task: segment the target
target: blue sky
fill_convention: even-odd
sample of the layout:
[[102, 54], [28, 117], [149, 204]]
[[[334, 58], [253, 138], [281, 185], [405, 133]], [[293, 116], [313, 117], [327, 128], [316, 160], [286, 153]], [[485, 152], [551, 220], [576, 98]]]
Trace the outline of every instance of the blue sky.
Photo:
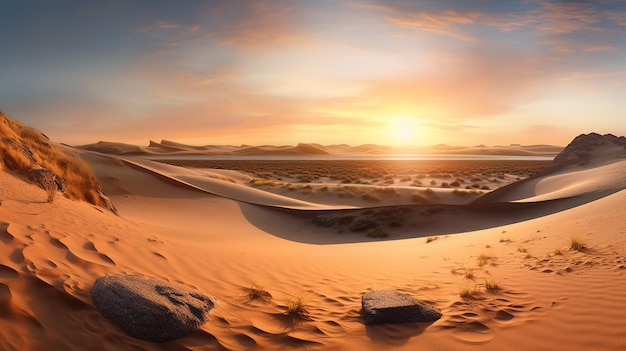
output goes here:
[[194, 144], [292, 144], [303, 142], [398, 145], [543, 143], [564, 145], [579, 134], [592, 131], [626, 135], [626, 1], [282, 1], [24, 1], [5, 1], [0, 14], [0, 109], [14, 118], [43, 131], [56, 141], [77, 144], [108, 140], [144, 144], [150, 139], [167, 139]]

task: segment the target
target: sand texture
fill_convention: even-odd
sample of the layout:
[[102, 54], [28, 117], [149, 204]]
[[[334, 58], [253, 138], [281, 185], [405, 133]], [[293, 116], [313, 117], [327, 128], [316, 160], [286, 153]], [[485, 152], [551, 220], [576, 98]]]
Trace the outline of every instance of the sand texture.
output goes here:
[[[118, 216], [99, 207], [57, 196], [53, 203], [46, 202], [46, 192], [3, 169], [0, 174], [0, 350], [550, 350], [626, 350], [624, 307], [626, 303], [626, 159], [623, 152], [602, 153], [602, 145], [595, 148], [590, 159], [561, 166], [557, 169], [462, 200], [449, 189], [435, 188], [436, 201], [413, 203], [406, 197], [381, 193], [379, 202], [372, 202], [360, 196], [337, 201], [341, 184], [327, 194], [298, 192], [299, 196], [249, 185], [250, 176], [237, 171], [182, 168], [137, 158], [81, 150], [81, 156], [92, 167], [104, 190], [118, 209]], [[115, 274], [136, 274], [202, 291], [219, 300], [205, 324], [188, 336], [161, 344], [133, 338], [99, 313], [92, 302], [91, 291], [97, 278]], [[393, 289], [432, 304], [442, 312], [442, 318], [432, 323], [408, 323], [365, 326], [361, 316], [362, 293], [383, 289]], [[160, 143], [157, 147], [182, 148], [174, 143]], [[581, 246], [572, 249], [572, 239]]]

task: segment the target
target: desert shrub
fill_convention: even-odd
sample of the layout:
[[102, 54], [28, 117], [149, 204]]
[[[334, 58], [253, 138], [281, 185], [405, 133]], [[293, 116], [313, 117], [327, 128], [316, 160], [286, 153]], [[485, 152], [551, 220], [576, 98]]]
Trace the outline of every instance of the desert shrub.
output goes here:
[[254, 283], [248, 288], [248, 296], [250, 300], [258, 299], [265, 300], [269, 300], [273, 297], [272, 296], [266, 289], [266, 288], [258, 284]]
[[450, 184], [446, 182], [442, 182], [441, 185], [442, 188], [449, 188], [450, 186]]
[[495, 261], [495, 256], [490, 255], [483, 253], [481, 253], [477, 258], [478, 264], [480, 267], [487, 265], [485, 264], [493, 263], [494, 259]]
[[430, 236], [432, 237], [428, 237], [426, 240], [426, 242], [427, 244], [436, 240], [440, 237], [437, 236]]
[[301, 318], [308, 319], [310, 314], [308, 308], [308, 306], [303, 296], [294, 296], [294, 297], [286, 301], [287, 314], [295, 318]]
[[581, 251], [585, 248], [585, 244], [581, 237], [577, 236], [571, 236], [570, 239], [570, 248], [573, 250], [577, 251]]
[[484, 280], [484, 285], [486, 290], [492, 292], [494, 292], [500, 290], [501, 288], [498, 283], [494, 278], [490, 277], [489, 277]]
[[450, 183], [449, 186], [454, 187], [458, 187], [460, 186], [460, 182], [456, 181], [454, 181]]
[[480, 294], [482, 291], [480, 286], [475, 284], [473, 285], [465, 285], [461, 287], [459, 293], [460, 297], [465, 298], [473, 298]]

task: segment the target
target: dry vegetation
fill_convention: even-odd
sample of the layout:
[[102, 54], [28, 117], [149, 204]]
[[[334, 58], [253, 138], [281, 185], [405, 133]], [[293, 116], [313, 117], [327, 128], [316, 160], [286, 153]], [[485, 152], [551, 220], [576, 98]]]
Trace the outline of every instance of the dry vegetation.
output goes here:
[[578, 251], [582, 251], [586, 246], [582, 238], [578, 236], [571, 236], [570, 239], [570, 248], [573, 250]]
[[272, 299], [272, 295], [268, 292], [266, 288], [261, 285], [254, 283], [248, 288], [248, 296], [250, 300], [260, 299], [261, 300], [270, 300]]
[[465, 197], [478, 189], [489, 190], [525, 178], [545, 168], [551, 161], [461, 160], [344, 160], [339, 161], [331, 160], [157, 160], [161, 162], [186, 167], [237, 170], [247, 173], [256, 178], [293, 183], [325, 183], [375, 185], [386, 187], [393, 185], [421, 187], [427, 185], [459, 189], [465, 188], [470, 191], [460, 190], [454, 194]]
[[[34, 129], [12, 120], [0, 112], [0, 151], [2, 164], [9, 170], [19, 173], [32, 169], [42, 167], [50, 171], [64, 180], [66, 185], [65, 196], [71, 199], [83, 200], [89, 203], [104, 206], [99, 195], [100, 187], [90, 168], [76, 156], [64, 151], [51, 143], [46, 136]], [[53, 200], [56, 192], [52, 189], [47, 189], [49, 202]]]
[[300, 295], [293, 297], [286, 301], [287, 314], [292, 317], [297, 318], [308, 319], [310, 316], [308, 308], [306, 301], [304, 297]]

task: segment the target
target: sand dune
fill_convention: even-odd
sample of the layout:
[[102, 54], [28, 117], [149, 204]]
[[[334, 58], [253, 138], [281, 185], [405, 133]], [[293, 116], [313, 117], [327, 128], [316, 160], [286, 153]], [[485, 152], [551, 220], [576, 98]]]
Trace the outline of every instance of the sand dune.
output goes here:
[[[340, 210], [317, 199], [318, 203], [269, 193], [243, 185], [241, 173], [183, 169], [126, 156], [135, 148], [114, 146], [121, 158], [84, 152], [80, 155], [89, 163], [119, 211], [118, 216], [94, 206], [60, 197], [50, 205], [44, 191], [1, 169], [0, 180], [0, 349], [65, 350], [99, 349], [118, 350], [244, 350], [305, 349], [334, 350], [504, 350], [618, 350], [626, 347], [623, 331], [626, 327], [621, 307], [626, 305], [626, 256], [624, 160], [617, 153], [606, 159], [600, 149], [584, 164], [574, 163], [486, 195], [482, 206], [447, 204], [442, 192], [443, 211], [426, 212], [442, 204], [402, 206], [415, 212], [404, 212], [388, 206], [359, 210], [340, 205]], [[98, 276], [130, 272], [187, 285], [207, 292], [221, 300], [206, 324], [189, 337], [161, 345], [131, 338], [94, 310], [89, 291]], [[443, 311], [443, 318], [434, 323], [365, 326], [359, 318], [361, 293], [379, 288], [393, 288], [431, 302]], [[390, 238], [371, 238], [360, 232], [338, 232], [336, 227], [317, 227], [311, 219], [320, 214], [343, 216], [369, 210], [368, 216], [392, 214], [406, 217], [403, 226], [394, 229]], [[297, 296], [304, 297], [311, 318], [295, 319], [285, 314], [287, 302]], [[272, 298], [250, 300], [249, 289], [254, 283], [267, 289]], [[580, 252], [569, 248], [570, 236], [577, 236], [586, 246]]]
[[367, 144], [357, 146], [341, 145], [331, 145], [325, 146], [314, 143], [301, 143], [295, 146], [283, 146], [263, 145], [259, 146], [243, 145], [239, 146], [227, 145], [214, 145], [196, 146], [165, 140], [160, 142], [150, 141], [148, 146], [139, 146], [120, 143], [101, 141], [97, 143], [79, 146], [77, 148], [105, 153], [123, 155], [142, 155], [146, 156], [165, 155], [246, 156], [339, 156], [362, 155], [401, 154], [453, 154], [476, 155], [523, 156], [556, 156], [563, 148], [558, 146], [542, 145], [531, 145], [527, 146], [517, 145], [488, 147], [484, 145], [471, 147], [455, 146], [450, 146], [442, 144], [426, 147], [396, 147]]

